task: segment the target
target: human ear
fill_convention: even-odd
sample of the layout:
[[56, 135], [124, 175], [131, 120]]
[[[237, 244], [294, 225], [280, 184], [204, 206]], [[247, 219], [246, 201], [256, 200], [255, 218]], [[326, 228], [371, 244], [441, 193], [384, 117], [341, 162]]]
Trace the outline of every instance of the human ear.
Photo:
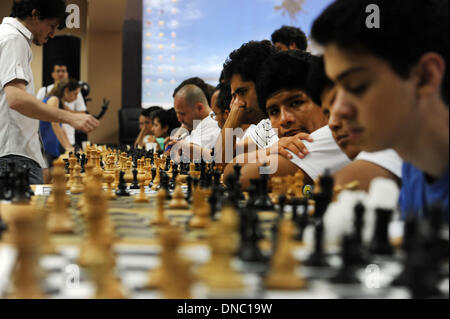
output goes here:
[[34, 18], [40, 19], [40, 14], [38, 10], [34, 9], [33, 9], [31, 14], [33, 19]]
[[446, 68], [445, 62], [442, 56], [434, 52], [430, 52], [423, 55], [418, 62], [414, 72], [418, 78], [418, 96], [423, 97], [427, 97], [437, 93], [437, 94], [441, 95], [441, 88]]

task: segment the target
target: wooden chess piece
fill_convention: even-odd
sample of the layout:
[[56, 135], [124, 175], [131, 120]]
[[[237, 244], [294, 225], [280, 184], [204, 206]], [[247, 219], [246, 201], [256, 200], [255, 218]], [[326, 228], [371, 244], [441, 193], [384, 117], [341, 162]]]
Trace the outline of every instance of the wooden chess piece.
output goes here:
[[13, 236], [13, 242], [17, 251], [17, 255], [16, 262], [12, 276], [12, 293], [7, 297], [14, 299], [39, 299], [46, 298], [40, 287], [40, 282], [42, 271], [39, 264], [39, 258], [42, 250], [41, 246], [42, 242], [42, 232], [43, 228], [39, 224], [38, 215], [33, 207], [29, 205], [15, 205], [15, 210], [14, 215], [11, 220], [14, 229]]
[[161, 225], [159, 226], [167, 225], [170, 223], [169, 219], [165, 216], [164, 207], [164, 205], [167, 193], [165, 192], [167, 191], [162, 188], [158, 191], [157, 196], [157, 209], [156, 214], [152, 221], [151, 220], [151, 224], [156, 225]]
[[156, 161], [156, 166], [155, 164], [156, 170], [156, 175], [153, 181], [153, 183], [152, 190], [156, 190], [158, 186], [159, 186], [161, 182], [160, 175], [160, 159], [158, 158], [154, 161]]
[[176, 181], [176, 186], [174, 192], [172, 196], [172, 199], [169, 204], [169, 208], [174, 209], [186, 209], [189, 207], [182, 190], [181, 185], [181, 176], [177, 176]]
[[132, 166], [132, 161], [128, 161], [127, 164], [126, 172], [124, 176], [125, 182], [128, 184], [132, 183], [133, 179]]
[[72, 184], [70, 188], [70, 192], [73, 194], [78, 194], [82, 193], [84, 189], [84, 185], [82, 183], [81, 170], [81, 166], [77, 164], [73, 169]]
[[74, 225], [71, 217], [69, 212], [67, 208], [66, 191], [65, 178], [64, 166], [64, 162], [57, 160], [54, 164], [52, 171], [53, 183], [54, 203], [50, 211], [48, 218], [48, 222], [47, 226], [50, 232], [55, 233], [73, 233], [74, 229]]
[[276, 289], [287, 290], [302, 289], [306, 288], [306, 284], [305, 280], [296, 274], [297, 262], [292, 253], [292, 244], [295, 228], [291, 220], [285, 220], [287, 219], [281, 221], [279, 226], [277, 248], [275, 254], [272, 258], [271, 264], [271, 268], [265, 280], [265, 285], [267, 288]]
[[145, 175], [141, 174], [142, 175], [138, 175], [138, 179], [140, 188], [140, 192], [139, 194], [135, 196], [135, 202], [138, 203], [148, 203], [149, 201], [149, 200], [145, 193]]
[[86, 186], [86, 190], [85, 194], [86, 198], [86, 218], [87, 229], [80, 248], [80, 253], [78, 258], [78, 262], [81, 266], [86, 267], [92, 265], [101, 265], [106, 262], [115, 263], [113, 252], [110, 248], [110, 244], [114, 241], [114, 235], [111, 223], [108, 219], [107, 210], [107, 201], [106, 196], [103, 192], [100, 181], [91, 180]]
[[234, 290], [243, 288], [243, 282], [240, 274], [232, 266], [231, 262], [234, 256], [239, 240], [237, 231], [238, 223], [237, 213], [232, 206], [226, 206], [221, 213], [221, 217], [218, 222], [210, 227], [209, 237], [209, 241], [211, 249], [211, 258], [208, 264], [205, 265], [201, 272], [209, 287], [216, 289], [230, 289]]
[[180, 231], [174, 227], [168, 227], [161, 233], [161, 243], [162, 249], [161, 262], [162, 270], [160, 277], [159, 287], [162, 292], [165, 299], [191, 299], [190, 287], [194, 279], [190, 271], [190, 263], [186, 260], [179, 256], [178, 249], [180, 242]]
[[105, 181], [107, 184], [107, 189], [106, 193], [108, 200], [113, 200], [117, 199], [117, 196], [115, 190], [112, 186], [112, 184], [114, 181], [114, 173], [110, 174], [108, 174], [104, 175]]
[[201, 189], [194, 190], [193, 209], [192, 207], [193, 216], [189, 223], [189, 228], [205, 228], [209, 226], [211, 222], [210, 215], [210, 209], [209, 205], [204, 198], [207, 198], [206, 192]]

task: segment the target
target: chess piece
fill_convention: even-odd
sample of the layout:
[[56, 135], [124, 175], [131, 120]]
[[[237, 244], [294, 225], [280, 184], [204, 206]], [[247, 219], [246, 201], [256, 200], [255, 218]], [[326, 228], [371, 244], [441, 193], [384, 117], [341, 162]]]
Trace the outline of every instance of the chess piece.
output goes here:
[[64, 162], [59, 160], [54, 161], [54, 166], [52, 170], [53, 186], [52, 190], [54, 198], [54, 203], [50, 211], [48, 218], [48, 227], [51, 233], [73, 233], [74, 229], [74, 225], [71, 217], [67, 208], [66, 191], [65, 179], [64, 166]]
[[209, 217], [210, 211], [209, 204], [205, 200], [206, 196], [206, 192], [202, 189], [198, 189], [194, 192], [193, 209], [192, 207], [193, 216], [189, 222], [189, 228], [205, 228], [210, 225], [211, 221]]
[[184, 196], [181, 186], [181, 178], [177, 176], [176, 181], [176, 186], [174, 192], [172, 196], [172, 199], [169, 204], [169, 208], [174, 209], [186, 209], [188, 208], [188, 204], [185, 199]]
[[315, 228], [314, 239], [315, 237], [314, 246], [314, 250], [309, 257], [309, 258], [305, 263], [305, 265], [317, 267], [328, 267], [329, 265], [326, 259], [325, 252], [324, 254], [323, 247], [323, 241], [324, 229], [323, 220], [319, 219], [321, 220], [316, 221]]
[[164, 299], [190, 299], [191, 297], [190, 287], [194, 279], [190, 272], [190, 263], [181, 257], [179, 256], [178, 249], [180, 242], [180, 234], [179, 230], [173, 227], [169, 227], [162, 231], [161, 238], [161, 243], [162, 249], [161, 262], [162, 270], [160, 274], [159, 288], [163, 293]]
[[15, 205], [15, 210], [13, 216], [11, 216], [11, 222], [14, 230], [12, 235], [14, 244], [16, 248], [17, 254], [16, 262], [12, 276], [12, 293], [7, 297], [13, 299], [39, 299], [46, 298], [40, 287], [40, 275], [42, 271], [39, 264], [39, 259], [41, 251], [42, 237], [42, 233], [43, 227], [39, 227], [38, 215], [33, 207], [29, 205]]
[[124, 177], [126, 183], [128, 184], [132, 183], [133, 179], [132, 166], [132, 161], [127, 161], [126, 165], [127, 165], [126, 171]]
[[294, 233], [294, 224], [289, 220], [284, 220], [280, 221], [279, 233], [279, 237], [275, 254], [272, 259], [270, 271], [265, 279], [265, 287], [273, 289], [285, 289], [289, 290], [296, 289], [302, 289], [306, 288], [306, 284], [305, 280], [296, 274], [297, 266], [297, 262], [292, 253], [292, 237]]
[[239, 238], [237, 230], [238, 226], [238, 219], [236, 211], [231, 205], [227, 205], [221, 212], [221, 216], [218, 222], [212, 225], [209, 229], [209, 234], [208, 239], [211, 249], [211, 259], [200, 271], [203, 277], [206, 281], [209, 287], [216, 289], [240, 289], [244, 287], [241, 275], [234, 269], [231, 262], [236, 251]]
[[114, 239], [114, 231], [113, 229], [107, 213], [107, 201], [106, 194], [104, 194], [100, 181], [91, 180], [86, 186], [85, 197], [86, 195], [86, 218], [87, 230], [80, 248], [80, 253], [78, 258], [78, 262], [81, 266], [85, 267], [93, 265], [102, 265], [106, 262], [114, 264], [114, 258], [113, 253], [110, 248], [110, 245]]
[[376, 222], [375, 229], [372, 241], [369, 249], [372, 254], [387, 255], [393, 255], [393, 248], [390, 242], [388, 233], [388, 229], [389, 223], [391, 219], [392, 214], [392, 210], [386, 209], [377, 208], [375, 211], [376, 215]]
[[160, 176], [160, 159], [157, 158], [156, 161], [156, 175], [154, 179], [153, 180], [152, 190], [157, 190], [158, 186], [159, 186], [161, 181]]
[[114, 171], [110, 171], [111, 173], [104, 175], [105, 181], [107, 184], [107, 189], [106, 193], [108, 200], [113, 200], [117, 199], [117, 196], [113, 188], [112, 184], [114, 181]]
[[157, 196], [157, 208], [156, 215], [152, 221], [150, 222], [154, 225], [158, 225], [161, 226], [167, 225], [170, 223], [169, 219], [165, 216], [164, 207], [164, 205], [166, 197], [166, 191], [162, 188], [158, 191]]
[[125, 173], [122, 171], [120, 171], [119, 183], [117, 188], [116, 195], [122, 197], [126, 197], [130, 196], [130, 194], [127, 189], [127, 185], [125, 180], [124, 177]]
[[[134, 190], [140, 189], [138, 181], [138, 171], [135, 169], [133, 169], [133, 181], [131, 187], [130, 185], [130, 189], [136, 189]], [[142, 181], [141, 183], [143, 184]], [[144, 186], [145, 188], [145, 185]]]
[[[139, 194], [135, 196], [135, 202], [138, 203], [148, 203], [149, 201], [149, 200], [145, 194], [145, 175], [139, 175], [138, 178], [139, 178], [140, 188], [140, 192]], [[135, 169], [136, 174], [137, 176], [137, 172]]]
[[349, 284], [353, 284], [360, 283], [360, 280], [356, 277], [355, 270], [355, 265], [353, 255], [356, 251], [354, 249], [356, 244], [355, 239], [350, 236], [345, 235], [342, 240], [341, 254], [342, 260], [342, 264], [337, 274], [331, 278], [332, 283]]
[[72, 174], [72, 183], [70, 188], [70, 192], [73, 194], [80, 194], [82, 193], [84, 189], [84, 185], [82, 183], [81, 170], [81, 166], [77, 164], [77, 165], [74, 166]]

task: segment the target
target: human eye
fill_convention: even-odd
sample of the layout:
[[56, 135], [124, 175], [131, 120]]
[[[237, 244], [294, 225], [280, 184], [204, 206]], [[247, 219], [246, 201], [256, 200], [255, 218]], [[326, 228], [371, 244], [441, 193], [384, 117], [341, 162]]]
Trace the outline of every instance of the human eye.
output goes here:
[[352, 85], [347, 85], [345, 88], [345, 90], [352, 94], [356, 96], [360, 96], [363, 94], [364, 94], [368, 87], [369, 86], [368, 83], [363, 83], [365, 84], [350, 86]]
[[292, 101], [290, 105], [290, 107], [295, 108], [296, 108], [304, 104], [305, 102], [306, 101], [299, 99], [295, 99], [297, 100]]
[[269, 117], [270, 116], [272, 116], [273, 117], [278, 115], [279, 113], [279, 109], [277, 108], [272, 108], [268, 110]]

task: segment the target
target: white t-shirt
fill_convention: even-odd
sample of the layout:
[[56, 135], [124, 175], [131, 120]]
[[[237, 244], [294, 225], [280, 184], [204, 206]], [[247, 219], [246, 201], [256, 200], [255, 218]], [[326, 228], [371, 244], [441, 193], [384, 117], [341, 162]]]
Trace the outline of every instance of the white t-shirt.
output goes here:
[[302, 141], [310, 153], [303, 159], [301, 159], [293, 153], [289, 151], [294, 158], [290, 160], [299, 167], [313, 180], [315, 180], [324, 174], [327, 168], [332, 174], [349, 164], [351, 161], [347, 156], [340, 148], [333, 138], [332, 133], [328, 125], [327, 125], [310, 134], [310, 135], [314, 142]]
[[34, 96], [34, 87], [33, 76], [31, 67], [32, 55], [31, 45], [33, 36], [31, 32], [15, 18], [5, 17], [0, 27], [0, 83], [1, 87], [0, 92], [0, 157], [11, 155], [19, 155], [34, 160], [43, 168], [47, 167], [41, 151], [41, 144], [39, 138], [39, 121], [25, 116], [15, 111], [9, 107], [4, 89], [5, 85], [16, 79], [25, 81], [27, 84], [25, 89], [30, 94]]
[[201, 121], [195, 121], [194, 129], [192, 131], [189, 136], [184, 139], [186, 142], [195, 144], [200, 146], [204, 148], [211, 149], [214, 147], [217, 140], [219, 136], [221, 131], [216, 120], [215, 120], [209, 115]]
[[[74, 102], [66, 103], [64, 104], [71, 110], [77, 112], [85, 112], [87, 109], [82, 95], [80, 91], [77, 96], [77, 98]], [[64, 123], [63, 122], [62, 126], [68, 138], [71, 145], [75, 145], [75, 130], [71, 125]], [[50, 93], [54, 86], [54, 84], [52, 84], [46, 87], [42, 87], [38, 92], [36, 96], [36, 98], [42, 101], [45, 98], [46, 94]]]
[[402, 168], [403, 162], [399, 155], [392, 149], [371, 153], [365, 152], [360, 152], [354, 160], [364, 160], [375, 164], [384, 168], [400, 178], [402, 178]]
[[267, 148], [271, 146], [276, 143], [279, 139], [276, 132], [272, 127], [270, 119], [264, 119], [254, 127], [254, 129], [250, 131], [248, 135], [253, 142], [261, 149]]

